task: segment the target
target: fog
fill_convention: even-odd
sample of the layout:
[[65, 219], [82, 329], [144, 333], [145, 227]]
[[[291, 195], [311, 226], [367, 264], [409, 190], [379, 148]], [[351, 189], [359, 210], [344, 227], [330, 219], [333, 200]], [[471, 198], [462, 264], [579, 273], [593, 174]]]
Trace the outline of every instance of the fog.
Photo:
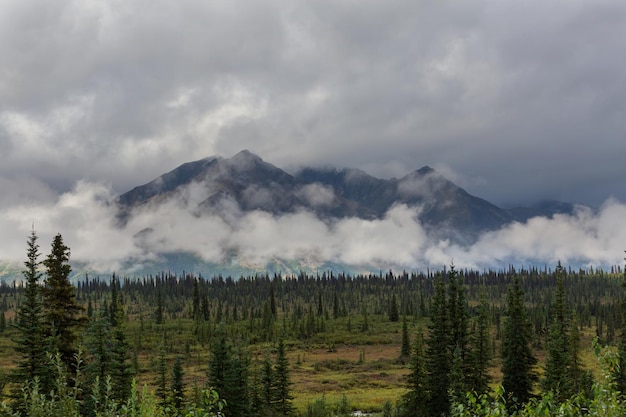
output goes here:
[[[571, 215], [556, 215], [552, 218], [534, 218], [525, 223], [513, 223], [499, 230], [483, 234], [473, 245], [463, 246], [430, 237], [417, 219], [420, 207], [393, 206], [382, 219], [368, 220], [353, 218], [338, 220], [319, 220], [314, 214], [304, 211], [278, 216], [260, 211], [242, 212], [233, 200], [225, 199], [208, 214], [199, 212], [198, 188], [191, 187], [186, 190], [186, 198], [169, 200], [155, 206], [146, 205], [134, 211], [125, 224], [121, 227], [111, 187], [107, 184], [79, 181], [70, 192], [57, 196], [43, 185], [36, 185], [42, 193], [4, 201], [0, 209], [0, 229], [4, 232], [0, 244], [0, 260], [10, 262], [22, 262], [26, 255], [26, 241], [33, 226], [37, 233], [42, 254], [47, 254], [54, 234], [60, 233], [71, 250], [71, 260], [85, 265], [88, 269], [103, 273], [125, 273], [168, 252], [191, 252], [205, 261], [216, 263], [235, 260], [240, 264], [261, 270], [272, 260], [300, 260], [311, 266], [332, 262], [363, 270], [386, 269], [424, 270], [428, 268], [441, 268], [452, 263], [459, 267], [485, 269], [509, 265], [522, 266], [541, 264], [553, 267], [559, 259], [565, 265], [604, 267], [622, 264], [626, 234], [626, 204], [610, 198], [596, 211], [581, 206]], [[310, 198], [324, 204], [332, 199], [332, 189], [315, 186], [302, 191]], [[35, 180], [22, 179], [0, 184], [3, 189], [18, 188], [25, 180], [32, 187]]]

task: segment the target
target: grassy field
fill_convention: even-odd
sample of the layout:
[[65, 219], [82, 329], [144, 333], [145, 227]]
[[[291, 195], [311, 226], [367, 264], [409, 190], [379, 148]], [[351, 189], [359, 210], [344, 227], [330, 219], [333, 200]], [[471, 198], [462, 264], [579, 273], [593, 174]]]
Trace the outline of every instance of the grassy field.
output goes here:
[[[372, 412], [381, 411], [386, 401], [394, 403], [406, 392], [406, 377], [409, 371], [407, 364], [400, 360], [402, 322], [391, 323], [384, 315], [370, 315], [368, 331], [361, 330], [359, 317], [346, 318], [330, 319], [326, 324], [326, 332], [320, 333], [306, 341], [291, 339], [286, 341], [294, 406], [303, 413], [310, 405], [322, 400], [331, 407], [338, 407], [342, 401], [347, 401], [351, 409]], [[206, 375], [209, 358], [209, 345], [199, 343], [194, 332], [194, 321], [181, 318], [167, 320], [161, 327], [148, 320], [142, 321], [134, 317], [126, 325], [129, 341], [136, 353], [137, 379], [140, 385], [155, 386], [158, 346], [164, 332], [168, 360], [171, 365], [177, 355], [184, 359], [184, 381], [189, 393], [206, 385]], [[11, 339], [12, 330], [8, 328], [0, 337], [0, 366], [6, 376], [14, 364], [16, 358]], [[581, 358], [586, 368], [598, 375], [597, 362], [591, 350], [591, 341], [595, 334], [595, 328], [586, 328], [581, 331]], [[274, 358], [276, 345], [270, 342], [244, 344], [251, 358], [251, 373], [266, 356]], [[427, 322], [411, 318], [408, 324], [412, 342], [420, 328], [426, 334]], [[491, 371], [494, 387], [501, 382], [500, 361], [495, 354]], [[245, 322], [229, 324], [229, 330], [237, 335], [245, 334]], [[535, 353], [541, 363], [545, 358], [545, 351], [538, 347]], [[494, 346], [497, 353], [499, 349], [500, 340], [494, 340]], [[12, 312], [6, 312], [7, 319], [12, 318]]]

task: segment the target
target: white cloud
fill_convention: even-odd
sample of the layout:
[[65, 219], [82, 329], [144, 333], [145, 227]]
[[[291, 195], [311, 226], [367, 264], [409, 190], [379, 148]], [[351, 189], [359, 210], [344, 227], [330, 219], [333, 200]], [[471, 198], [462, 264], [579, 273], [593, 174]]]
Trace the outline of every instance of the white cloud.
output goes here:
[[[71, 191], [53, 199], [46, 193], [39, 199], [16, 200], [0, 208], [0, 225], [4, 234], [0, 244], [0, 259], [7, 261], [21, 261], [25, 255], [25, 242], [33, 223], [40, 238], [42, 253], [46, 253], [53, 236], [60, 232], [72, 252], [72, 259], [101, 272], [120, 271], [121, 267], [156, 259], [164, 252], [192, 252], [208, 262], [226, 262], [235, 254], [237, 262], [259, 268], [276, 259], [289, 260], [303, 260], [311, 265], [334, 262], [352, 266], [376, 269], [398, 268], [423, 270], [427, 267], [441, 267], [453, 262], [460, 267], [483, 268], [504, 267], [509, 264], [525, 266], [531, 263], [553, 265], [559, 260], [564, 264], [607, 266], [621, 264], [626, 236], [626, 205], [616, 200], [609, 200], [596, 212], [581, 206], [573, 215], [555, 215], [552, 219], [536, 217], [523, 224], [514, 223], [500, 230], [484, 234], [474, 245], [463, 247], [429, 237], [417, 219], [417, 209], [402, 205], [394, 206], [383, 219], [367, 220], [354, 218], [338, 220], [330, 223], [318, 219], [311, 213], [301, 212], [277, 216], [261, 211], [241, 212], [233, 200], [224, 199], [212, 214], [198, 214], [198, 203], [207, 191], [199, 186], [190, 191], [187, 199], [171, 200], [156, 207], [144, 206], [134, 212], [124, 227], [117, 226], [116, 208], [108, 202], [113, 196], [109, 186], [97, 183], [79, 182]], [[18, 186], [23, 180], [12, 183], [5, 179], [0, 185], [5, 189]]]
[[317, 183], [309, 184], [297, 191], [296, 195], [308, 202], [311, 206], [316, 207], [323, 207], [332, 205], [335, 198], [335, 194], [333, 189], [329, 186], [325, 186], [321, 184]]

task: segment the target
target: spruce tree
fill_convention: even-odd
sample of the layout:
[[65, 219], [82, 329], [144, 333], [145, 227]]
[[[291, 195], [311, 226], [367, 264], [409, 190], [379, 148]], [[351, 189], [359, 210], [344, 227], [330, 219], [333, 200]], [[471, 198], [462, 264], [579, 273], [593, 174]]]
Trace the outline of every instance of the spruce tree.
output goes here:
[[421, 331], [417, 331], [416, 338], [409, 366], [410, 372], [407, 378], [408, 392], [402, 398], [401, 402], [402, 404], [403, 416], [417, 416], [426, 414], [428, 404], [429, 396], [428, 384], [429, 378], [427, 374], [423, 346], [422, 336]]
[[551, 310], [551, 323], [548, 342], [548, 353], [542, 385], [544, 390], [553, 392], [557, 400], [562, 402], [578, 392], [584, 375], [579, 356], [579, 335], [576, 328], [572, 329], [575, 324], [571, 317], [571, 313], [566, 300], [564, 281], [564, 270], [559, 261], [556, 271], [557, 286]]
[[[42, 392], [49, 392], [52, 387], [51, 373], [48, 366], [49, 362], [46, 353], [46, 343], [44, 335], [44, 311], [41, 297], [39, 281], [42, 275], [39, 271], [39, 247], [37, 243], [38, 237], [33, 229], [27, 243], [27, 259], [24, 263], [25, 267], [23, 274], [25, 281], [23, 300], [16, 310], [16, 316], [14, 321], [15, 335], [13, 339], [18, 357], [15, 370], [10, 378], [19, 386], [28, 381], [34, 381], [37, 377]], [[20, 398], [22, 393], [15, 393]]]
[[293, 414], [294, 410], [292, 404], [293, 397], [290, 392], [290, 386], [291, 384], [289, 374], [289, 363], [286, 354], [284, 342], [281, 336], [278, 341], [276, 362], [274, 371], [273, 396], [273, 401], [274, 409], [282, 416], [288, 416]]
[[122, 306], [117, 306], [115, 323], [117, 324], [112, 328], [111, 359], [111, 379], [113, 386], [112, 398], [116, 400], [120, 403], [124, 403], [130, 396], [133, 375], [131, 363], [131, 350], [126, 334], [124, 312]]
[[468, 315], [463, 278], [456, 271], [454, 265], [451, 265], [448, 274], [448, 297], [447, 306], [449, 321], [449, 340], [446, 347], [453, 365], [456, 359], [455, 377], [451, 377], [451, 382], [455, 385], [454, 389], [464, 396], [465, 392], [474, 389], [468, 384], [471, 380], [471, 367], [469, 361]]
[[229, 416], [247, 416], [250, 408], [248, 378], [248, 358], [241, 352], [237, 355], [233, 352], [231, 347], [226, 338], [226, 333], [223, 323], [217, 329], [211, 345], [208, 370], [207, 374], [209, 385], [219, 393], [221, 398], [226, 401], [225, 414]]
[[265, 410], [267, 412], [271, 409], [273, 400], [274, 384], [274, 374], [272, 364], [268, 355], [263, 360], [261, 371], [260, 392], [260, 400], [262, 405], [261, 409]]
[[427, 383], [430, 393], [428, 404], [428, 408], [430, 416], [435, 416], [448, 415], [450, 408], [449, 394], [450, 382], [450, 373], [452, 357], [448, 348], [450, 339], [448, 312], [446, 308], [446, 292], [445, 285], [440, 274], [435, 277], [434, 290], [434, 294], [431, 307], [429, 331], [429, 336], [427, 341], [426, 360]]
[[400, 356], [403, 360], [411, 356], [411, 351], [410, 340], [408, 332], [408, 328], [406, 318], [404, 315], [403, 320], [402, 332], [401, 347]]
[[105, 382], [111, 371], [111, 348], [110, 325], [109, 317], [105, 315], [103, 307], [100, 310], [94, 313], [94, 317], [90, 320], [85, 333], [85, 344], [89, 360], [85, 370], [85, 374], [89, 380], [94, 381], [98, 379], [97, 391], [92, 393], [93, 400], [100, 404], [104, 402], [106, 386]]
[[567, 309], [563, 279], [562, 269], [560, 261], [556, 269], [556, 273], [557, 285], [553, 303], [551, 307], [551, 322], [547, 347], [548, 355], [546, 360], [544, 376], [542, 382], [542, 386], [545, 391], [552, 391], [558, 400], [562, 401], [569, 396], [570, 390], [568, 376], [568, 366], [570, 362], [568, 328], [569, 330], [569, 313]]
[[76, 300], [75, 287], [69, 282], [69, 276], [71, 272], [71, 268], [69, 264], [70, 250], [64, 243], [61, 235], [57, 234], [53, 240], [51, 252], [43, 262], [46, 269], [46, 277], [43, 292], [46, 322], [48, 335], [53, 338], [54, 344], [60, 355], [62, 362], [73, 372], [76, 366], [74, 357], [77, 351], [76, 346], [76, 330], [86, 321], [78, 315], [83, 312], [83, 308]]
[[158, 349], [156, 376], [155, 385], [156, 383], [156, 395], [159, 399], [161, 405], [165, 405], [167, 402], [168, 393], [167, 388], [167, 361], [166, 338], [165, 333], [163, 333], [162, 338], [159, 344]]
[[622, 398], [626, 397], [626, 264], [624, 270], [624, 274], [622, 280], [622, 294], [620, 304], [620, 312], [621, 324], [620, 328], [618, 348], [619, 362], [619, 366], [615, 372], [614, 376], [617, 389], [622, 393]]
[[488, 392], [491, 379], [489, 372], [492, 356], [492, 351], [490, 343], [489, 320], [489, 306], [487, 303], [484, 291], [481, 294], [479, 309], [475, 324], [475, 328], [470, 341], [472, 347], [470, 351], [469, 364], [471, 370], [469, 374], [469, 379], [468, 384], [475, 393], [484, 394]]
[[395, 293], [394, 293], [391, 300], [389, 310], [389, 321], [394, 322], [398, 322], [399, 320], [399, 312], [396, 298]]
[[173, 398], [173, 405], [175, 409], [180, 413], [182, 413], [182, 409], [185, 401], [184, 392], [184, 386], [183, 377], [184, 375], [181, 356], [177, 356], [173, 366], [172, 373], [172, 377], [171, 390]]
[[531, 347], [531, 340], [532, 336], [530, 324], [527, 318], [524, 302], [524, 293], [520, 287], [519, 278], [517, 275], [508, 291], [506, 312], [507, 318], [504, 329], [501, 352], [502, 362], [503, 386], [507, 400], [507, 407], [511, 410], [528, 401], [531, 397], [536, 375], [533, 368], [536, 363]]

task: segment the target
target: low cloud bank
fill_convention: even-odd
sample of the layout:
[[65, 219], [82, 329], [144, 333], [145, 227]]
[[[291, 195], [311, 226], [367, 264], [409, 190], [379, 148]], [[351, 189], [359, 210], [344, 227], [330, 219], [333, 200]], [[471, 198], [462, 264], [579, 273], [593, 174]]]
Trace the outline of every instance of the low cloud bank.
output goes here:
[[[241, 212], [233, 200], [225, 200], [210, 214], [199, 214], [193, 198], [171, 200], [154, 207], [146, 206], [134, 212], [122, 228], [119, 223], [111, 187], [103, 184], [80, 181], [70, 192], [57, 196], [42, 186], [36, 198], [19, 198], [8, 200], [0, 207], [0, 230], [4, 231], [0, 244], [0, 261], [23, 262], [26, 252], [26, 240], [33, 225], [40, 238], [41, 253], [47, 254], [54, 234], [61, 233], [71, 250], [71, 260], [87, 265], [89, 269], [104, 273], [129, 271], [135, 265], [159, 259], [160, 255], [167, 252], [191, 252], [207, 262], [221, 263], [236, 258], [238, 262], [261, 269], [274, 259], [298, 259], [314, 266], [329, 262], [362, 268], [422, 270], [428, 267], [439, 268], [452, 262], [457, 266], [482, 269], [509, 265], [524, 266], [531, 264], [555, 265], [558, 260], [567, 265], [608, 267], [622, 264], [626, 240], [626, 204], [610, 198], [597, 212], [581, 206], [573, 215], [557, 215], [552, 218], [534, 218], [525, 223], [513, 223], [497, 231], [486, 233], [470, 246], [462, 246], [430, 237], [417, 219], [419, 208], [397, 205], [390, 209], [384, 218], [376, 220], [350, 219], [323, 221], [304, 211], [275, 217], [263, 211]], [[0, 184], [6, 191], [20, 184], [5, 181]], [[325, 199], [330, 199], [329, 190], [324, 190]]]

